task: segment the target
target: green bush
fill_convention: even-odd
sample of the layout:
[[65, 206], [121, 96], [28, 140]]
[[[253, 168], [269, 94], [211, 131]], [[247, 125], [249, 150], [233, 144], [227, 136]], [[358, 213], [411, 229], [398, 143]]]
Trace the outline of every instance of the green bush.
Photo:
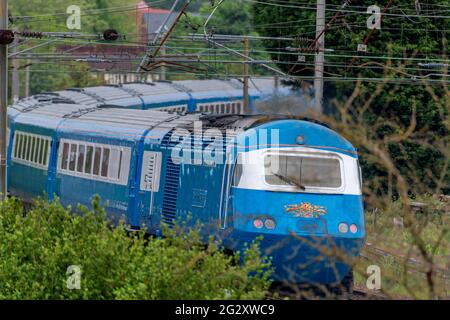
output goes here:
[[[64, 209], [58, 201], [50, 204], [42, 200], [37, 200], [25, 217], [21, 202], [16, 199], [8, 199], [0, 204], [0, 299], [196, 299], [263, 299], [269, 286], [270, 264], [260, 256], [258, 244], [251, 244], [244, 254], [243, 264], [238, 263], [239, 255], [231, 256], [227, 255], [211, 240], [207, 248], [201, 243], [199, 233], [195, 231], [167, 230], [167, 236], [163, 239], [146, 239], [143, 233], [132, 235], [127, 234], [123, 223], [116, 227], [109, 226], [104, 210], [99, 206], [100, 200], [95, 198], [92, 211], [80, 206], [73, 215], [71, 208]], [[75, 265], [81, 268], [80, 290], [69, 290], [66, 285], [72, 274], [67, 274], [69, 266]]]

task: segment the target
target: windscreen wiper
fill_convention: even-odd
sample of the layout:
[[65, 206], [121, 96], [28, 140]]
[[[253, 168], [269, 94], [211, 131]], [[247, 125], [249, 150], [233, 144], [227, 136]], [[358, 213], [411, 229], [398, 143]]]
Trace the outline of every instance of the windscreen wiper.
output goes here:
[[272, 172], [272, 174], [284, 182], [290, 185], [292, 185], [298, 187], [300, 190], [305, 191], [306, 189], [306, 187], [302, 185], [302, 184], [298, 182], [293, 179], [280, 175], [276, 173]]

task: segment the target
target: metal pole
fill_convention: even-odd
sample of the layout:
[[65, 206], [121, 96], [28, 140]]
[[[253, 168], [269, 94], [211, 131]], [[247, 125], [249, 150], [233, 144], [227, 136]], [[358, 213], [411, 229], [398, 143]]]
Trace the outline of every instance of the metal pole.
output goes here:
[[[244, 114], [248, 114], [249, 112], [249, 69], [248, 58], [245, 58], [244, 69], [244, 77], [243, 94]], [[248, 38], [245, 38], [243, 42], [244, 42], [244, 53], [245, 57], [249, 57], [250, 53], [248, 52], [250, 51], [249, 40]]]
[[[166, 68], [166, 64], [163, 62], [161, 66], [160, 79], [160, 80], [165, 81], [166, 79], [167, 70]], [[161, 55], [164, 56], [166, 55], [166, 48], [164, 47], [162, 47], [160, 53], [161, 51]]]
[[30, 70], [31, 60], [29, 59], [27, 59], [27, 65], [25, 71], [25, 97], [29, 97], [30, 95]]
[[315, 68], [314, 86], [315, 90], [315, 110], [321, 114], [323, 110], [323, 101], [324, 79], [324, 60], [325, 38], [325, 14], [326, 0], [317, 0], [316, 28], [316, 36], [318, 37], [316, 45]]
[[141, 72], [145, 64], [148, 60], [151, 54], [153, 58], [158, 54], [160, 50], [164, 45], [168, 37], [171, 33], [181, 17], [183, 13], [189, 5], [191, 0], [187, 0], [184, 6], [180, 12], [177, 16], [171, 27], [167, 30], [165, 35], [162, 40], [159, 47], [151, 53], [150, 46], [155, 45], [162, 33], [164, 33], [171, 16], [175, 13], [175, 10], [180, 0], [175, 0], [169, 13], [160, 27], [156, 34], [152, 40], [148, 45], [149, 45], [148, 49], [141, 62], [136, 72]]
[[[13, 59], [12, 64], [13, 69], [12, 72], [12, 85], [11, 83], [12, 90], [12, 94], [13, 102], [19, 101], [20, 97], [20, 89], [19, 68], [19, 60], [17, 59]], [[18, 48], [19, 42], [19, 40], [17, 36], [14, 41], [14, 46], [12, 49], [13, 53], [16, 53]]]
[[[7, 145], [6, 147], [7, 139], [7, 108], [8, 70], [8, 58], [7, 45], [0, 45], [0, 199], [5, 199], [7, 194], [6, 177], [6, 155]], [[8, 5], [7, 0], [0, 0], [0, 29], [8, 29]]]

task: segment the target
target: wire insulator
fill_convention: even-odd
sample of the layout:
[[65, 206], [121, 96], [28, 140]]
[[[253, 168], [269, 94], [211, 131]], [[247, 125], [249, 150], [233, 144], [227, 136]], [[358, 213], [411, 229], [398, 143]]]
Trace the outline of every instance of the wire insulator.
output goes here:
[[43, 37], [43, 33], [41, 32], [25, 31], [23, 31], [19, 33], [22, 37], [29, 38], [36, 38], [41, 39]]
[[3, 45], [7, 45], [11, 44], [14, 40], [15, 39], [14, 32], [11, 30], [0, 30], [0, 44]]
[[119, 37], [119, 35], [117, 31], [113, 29], [107, 29], [103, 34], [103, 36], [104, 40], [111, 41], [116, 41]]

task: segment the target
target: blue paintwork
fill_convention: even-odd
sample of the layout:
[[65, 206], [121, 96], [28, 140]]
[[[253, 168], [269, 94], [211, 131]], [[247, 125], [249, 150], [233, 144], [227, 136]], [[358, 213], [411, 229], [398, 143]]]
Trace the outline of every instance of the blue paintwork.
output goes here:
[[[345, 154], [357, 158], [357, 150], [344, 138], [332, 130], [321, 125], [315, 123], [299, 120], [282, 120], [268, 123], [248, 131], [238, 137], [238, 141], [234, 152], [243, 152], [264, 149], [268, 146], [285, 148], [298, 146], [297, 137], [304, 136], [304, 147], [315, 148]], [[278, 136], [278, 145], [273, 144], [272, 139], [272, 135], [275, 130], [283, 133]], [[265, 137], [260, 132], [264, 129], [267, 133], [267, 141], [263, 141], [261, 137]]]
[[[362, 196], [340, 195], [327, 195], [299, 193], [282, 193], [267, 191], [249, 190], [233, 188], [231, 198], [231, 213], [229, 225], [233, 235], [225, 237], [225, 244], [235, 250], [243, 250], [243, 241], [234, 242], [232, 239], [246, 238], [248, 241], [262, 234], [263, 238], [260, 246], [268, 253], [276, 245], [275, 265], [277, 269], [275, 274], [276, 280], [282, 280], [286, 272], [283, 267], [288, 266], [294, 270], [298, 270], [298, 265], [302, 264], [313, 263], [318, 255], [313, 245], [327, 241], [331, 243], [335, 242], [338, 247], [343, 246], [343, 250], [348, 256], [353, 257], [359, 253], [365, 238], [365, 229], [362, 200]], [[304, 218], [297, 218], [286, 212], [286, 205], [299, 204], [306, 202], [325, 207], [328, 214], [318, 219]], [[334, 265], [340, 265], [339, 272], [339, 279], [343, 278], [350, 268], [336, 260], [327, 258], [328, 267], [323, 266], [321, 275], [327, 274], [322, 283], [333, 279], [328, 278], [333, 271]], [[320, 274], [316, 274], [316, 269], [306, 268], [300, 273], [295, 274], [296, 282], [320, 282]], [[256, 229], [253, 225], [254, 218], [270, 218], [276, 220], [276, 227], [274, 231]], [[344, 235], [339, 233], [338, 225], [343, 222], [358, 225], [358, 232], [354, 234], [348, 233]], [[291, 234], [306, 240], [304, 243]], [[252, 201], [252, 199], [264, 199], [264, 201]], [[300, 248], [297, 252], [295, 246]], [[313, 243], [310, 247], [309, 242]], [[326, 247], [330, 247], [329, 243]]]

